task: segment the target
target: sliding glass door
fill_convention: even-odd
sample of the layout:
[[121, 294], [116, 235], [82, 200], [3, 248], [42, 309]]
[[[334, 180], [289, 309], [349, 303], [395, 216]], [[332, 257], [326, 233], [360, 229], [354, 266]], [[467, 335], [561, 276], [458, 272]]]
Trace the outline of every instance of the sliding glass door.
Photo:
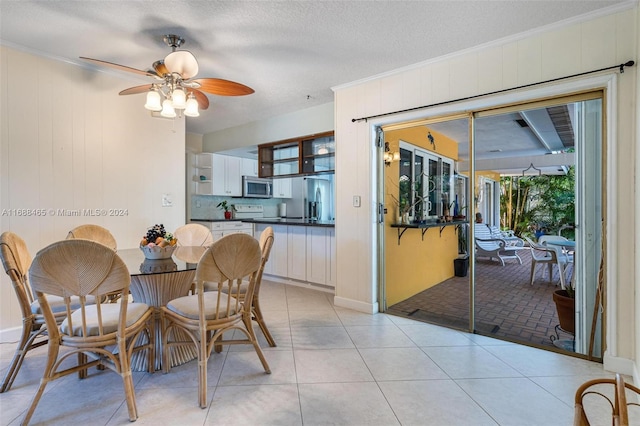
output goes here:
[[[409, 211], [410, 221], [405, 223], [397, 214], [385, 221], [385, 276], [388, 312], [512, 341], [598, 358], [602, 357], [602, 299], [604, 189], [603, 108], [602, 93], [594, 92], [476, 112], [466, 117], [455, 117], [390, 126], [384, 130], [385, 141], [399, 150], [400, 164], [384, 166], [386, 203], [390, 209], [397, 198], [399, 212]], [[569, 292], [571, 324], [561, 323], [555, 295], [558, 289]], [[417, 270], [421, 277], [414, 276], [409, 270]]]

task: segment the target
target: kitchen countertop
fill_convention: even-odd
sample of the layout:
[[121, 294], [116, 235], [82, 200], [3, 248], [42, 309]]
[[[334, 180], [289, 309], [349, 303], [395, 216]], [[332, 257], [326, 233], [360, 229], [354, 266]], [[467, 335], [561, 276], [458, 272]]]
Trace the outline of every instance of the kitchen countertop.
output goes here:
[[[254, 218], [252, 219], [230, 219], [230, 221], [239, 221], [247, 223], [270, 224], [278, 224], [300, 226], [308, 226], [331, 227], [335, 226], [335, 220], [327, 221], [321, 221], [297, 218]], [[228, 220], [222, 219], [191, 219], [191, 221], [210, 222], [222, 222]]]

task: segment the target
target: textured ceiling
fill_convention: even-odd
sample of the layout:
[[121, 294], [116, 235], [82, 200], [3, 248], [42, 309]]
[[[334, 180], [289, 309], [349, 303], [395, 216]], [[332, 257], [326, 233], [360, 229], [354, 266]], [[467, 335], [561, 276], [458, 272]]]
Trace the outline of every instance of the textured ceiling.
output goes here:
[[[211, 106], [200, 118], [187, 118], [187, 131], [203, 134], [333, 101], [331, 87], [347, 83], [499, 39], [628, 1], [538, 1], [520, 0], [498, 1], [153, 1], [23, 1], [0, 0], [0, 41], [5, 45], [77, 63], [80, 55], [147, 70], [155, 60], [164, 58], [169, 52], [161, 37], [170, 32], [186, 38], [184, 48], [195, 54], [201, 67], [198, 77], [215, 77], [240, 82], [255, 89], [255, 93], [245, 97], [226, 97], [210, 96]], [[122, 88], [149, 82], [133, 75], [110, 70], [124, 76]]]

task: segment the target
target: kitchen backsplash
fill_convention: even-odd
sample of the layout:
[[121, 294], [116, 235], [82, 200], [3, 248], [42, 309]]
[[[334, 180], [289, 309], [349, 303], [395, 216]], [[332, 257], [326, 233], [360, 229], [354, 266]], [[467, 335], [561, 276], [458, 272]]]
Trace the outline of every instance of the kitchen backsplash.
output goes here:
[[265, 199], [247, 198], [237, 198], [194, 194], [191, 198], [191, 219], [197, 220], [200, 219], [208, 220], [213, 219], [224, 219], [224, 211], [216, 207], [221, 202], [225, 200], [231, 205], [240, 204], [262, 205], [264, 209], [264, 217], [278, 217], [278, 204], [284, 200], [277, 198]]

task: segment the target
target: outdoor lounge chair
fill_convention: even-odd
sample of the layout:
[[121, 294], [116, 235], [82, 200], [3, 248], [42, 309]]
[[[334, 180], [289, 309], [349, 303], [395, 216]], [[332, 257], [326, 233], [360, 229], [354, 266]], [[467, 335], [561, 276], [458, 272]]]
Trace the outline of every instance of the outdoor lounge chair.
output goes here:
[[487, 257], [491, 260], [495, 258], [499, 260], [504, 267], [504, 259], [516, 259], [522, 265], [522, 260], [518, 255], [518, 251], [524, 248], [524, 242], [520, 239], [516, 237], [505, 238], [492, 235], [491, 230], [486, 224], [480, 223], [474, 223], [474, 236], [477, 257]]

